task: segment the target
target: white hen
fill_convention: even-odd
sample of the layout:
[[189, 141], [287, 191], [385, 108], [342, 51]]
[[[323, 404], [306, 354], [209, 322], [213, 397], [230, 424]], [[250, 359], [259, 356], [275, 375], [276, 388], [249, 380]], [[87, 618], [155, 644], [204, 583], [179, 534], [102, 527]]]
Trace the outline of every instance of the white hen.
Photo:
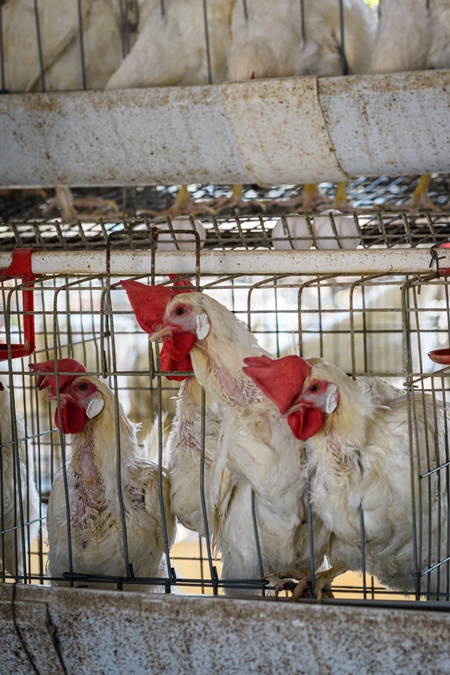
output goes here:
[[[0, 527], [5, 533], [0, 536], [0, 568], [4, 566], [4, 570], [11, 575], [23, 576], [25, 569], [29, 545], [36, 537], [40, 526], [39, 519], [39, 498], [35, 483], [32, 453], [27, 452], [25, 437], [25, 426], [23, 418], [17, 410], [11, 411], [11, 400], [10, 391], [3, 377], [0, 381], [0, 423], [1, 469], [0, 490], [1, 498]], [[14, 441], [13, 424], [16, 425], [17, 446]]]
[[[447, 556], [448, 479], [445, 468], [448, 457], [446, 447], [447, 410], [429, 395], [417, 391], [413, 395], [411, 438], [409, 431], [409, 400], [406, 394], [379, 378], [360, 378], [356, 381], [322, 359], [305, 360], [294, 355], [274, 361], [263, 359], [246, 359], [246, 372], [287, 417], [293, 435], [305, 442], [308, 474], [310, 478], [312, 507], [336, 537], [331, 553], [332, 562], [342, 561], [348, 569], [362, 570], [362, 538], [367, 572], [376, 576], [386, 587], [405, 592], [419, 590], [438, 597], [440, 579], [447, 575], [447, 565], [440, 566]], [[364, 534], [361, 533], [361, 509], [364, 517]], [[414, 485], [414, 499], [410, 492]]]
[[[334, 76], [346, 73], [368, 73], [370, 68], [375, 29], [375, 23], [371, 12], [362, 0], [343, 0], [343, 37], [341, 31], [340, 3], [336, 0], [305, 0], [303, 14], [301, 10], [302, 4], [296, 0], [281, 0], [275, 3], [271, 0], [246, 0], [247, 16], [245, 15], [243, 2], [237, 1], [233, 12], [231, 32], [232, 36], [228, 66], [228, 80], [243, 81], [255, 78], [267, 78], [310, 75], [319, 76]], [[314, 203], [321, 204], [327, 199], [320, 195], [316, 186], [307, 183], [304, 197], [291, 200], [287, 203], [294, 207], [301, 204], [304, 210], [309, 210]], [[345, 184], [341, 183], [338, 187], [335, 203], [337, 209], [346, 208]], [[235, 191], [230, 203], [238, 203], [240, 194]]]
[[[47, 522], [49, 547], [48, 576], [58, 578], [70, 572], [68, 528], [70, 523], [72, 563], [74, 574], [96, 577], [127, 577], [120, 501], [119, 497], [116, 431], [116, 412], [113, 393], [108, 386], [97, 378], [84, 376], [85, 368], [80, 363], [71, 359], [61, 359], [58, 364], [59, 371], [73, 374], [57, 376], [60, 393], [62, 432], [73, 434], [72, 449], [65, 467], [58, 470], [53, 483], [48, 507]], [[159, 487], [158, 466], [142, 457], [137, 443], [135, 426], [130, 422], [119, 403], [121, 497], [126, 528], [129, 562], [135, 577], [162, 578], [167, 576], [164, 555], [165, 550], [161, 508], [162, 501], [167, 531], [167, 546], [171, 548], [175, 535], [175, 522], [170, 510], [168, 481], [164, 473]], [[40, 389], [49, 387], [48, 400], [56, 400], [55, 364], [52, 360], [30, 366], [38, 376], [37, 384]], [[159, 591], [162, 587], [154, 585], [124, 584], [124, 589], [135, 591]], [[108, 589], [112, 585], [83, 579], [74, 584]], [[64, 470], [67, 477], [68, 504], [64, 484]], [[66, 585], [70, 582], [55, 580], [55, 585]], [[60, 418], [56, 410], [55, 421], [59, 427]]]
[[[106, 84], [106, 89], [120, 89], [136, 87], [150, 87], [184, 85], [207, 85], [211, 79], [211, 83], [219, 83], [225, 80], [226, 76], [228, 51], [231, 37], [230, 32], [231, 11], [235, 0], [209, 0], [206, 4], [206, 23], [202, 0], [170, 0], [165, 3], [165, 14], [162, 15], [160, 4], [150, 0], [152, 4], [148, 7], [135, 45], [118, 69]], [[198, 203], [194, 205], [188, 193], [187, 188], [184, 184], [180, 188], [174, 205], [158, 215], [176, 216], [182, 213], [212, 212], [209, 207]]]
[[[121, 88], [208, 84], [208, 68], [203, 7], [201, 0], [168, 0], [165, 4], [165, 14], [162, 15], [160, 4], [153, 0], [150, 10], [146, 12], [136, 43], [128, 55], [106, 85], [106, 89], [121, 89]], [[207, 26], [210, 49], [212, 83], [222, 82], [226, 76], [227, 59], [230, 40], [230, 23], [233, 0], [207, 0]]]
[[[383, 0], [381, 7], [381, 15], [372, 62], [372, 73], [388, 73], [429, 69], [450, 68], [450, 0]], [[411, 203], [411, 209], [424, 209], [439, 210], [428, 197], [429, 175], [422, 175], [413, 195]]]
[[[57, 3], [47, 0], [36, 3], [32, 0], [10, 0], [2, 8], [4, 64], [6, 89], [10, 92], [25, 92], [39, 90], [42, 84], [38, 44], [38, 23], [44, 71], [45, 89], [49, 91], [63, 91], [83, 88], [80, 28], [78, 10], [78, 3], [67, 0]], [[120, 3], [115, 0], [84, 0], [80, 4], [82, 24], [82, 39], [86, 73], [86, 86], [91, 89], [103, 87], [111, 75], [119, 66], [122, 60]], [[138, 9], [136, 0], [125, 0], [124, 9], [125, 30], [133, 44], [137, 27]], [[36, 18], [36, 4], [39, 10]]]
[[362, 0], [343, 0], [344, 47], [342, 43], [339, 2], [335, 0], [306, 0], [304, 4], [304, 22], [302, 26], [301, 3], [296, 0], [284, 0], [274, 3], [269, 0], [247, 0], [247, 18], [244, 14], [242, 2], [237, 2], [233, 11], [232, 26], [232, 37], [228, 68], [228, 79], [237, 81], [258, 78], [314, 75], [319, 76], [342, 75], [343, 63], [349, 73], [369, 73], [373, 46], [375, 25], [371, 12]]
[[[245, 325], [222, 305], [207, 295], [196, 292], [178, 295], [163, 287], [147, 287], [135, 282], [123, 282], [140, 325], [150, 333], [150, 340], [170, 335], [171, 349], [179, 355], [190, 354], [196, 379], [205, 389], [210, 400], [206, 418], [214, 417], [219, 428], [216, 438], [210, 436], [208, 442], [213, 444], [207, 495], [207, 508], [210, 519], [210, 530], [223, 558], [222, 580], [229, 581], [226, 593], [239, 594], [239, 580], [257, 580], [264, 574], [308, 567], [310, 553], [301, 445], [291, 436], [287, 423], [275, 408], [242, 373], [243, 357], [265, 354]], [[329, 534], [316, 518], [314, 525], [314, 545], [319, 565], [329, 544]], [[252, 511], [252, 487], [256, 494], [255, 509], [261, 556], [261, 567], [258, 558]], [[196, 417], [192, 428], [200, 429], [200, 420]], [[191, 403], [183, 401], [184, 406], [194, 410]], [[167, 304], [162, 319], [161, 309]], [[156, 324], [162, 327], [155, 331]], [[184, 479], [189, 483], [189, 474]]]
[[[2, 32], [3, 58], [6, 90], [11, 93], [37, 91], [43, 88], [47, 91], [61, 91], [102, 88], [120, 64], [122, 59], [122, 48], [121, 3], [117, 0], [84, 0], [79, 4], [70, 0], [55, 3], [51, 0], [40, 0], [38, 4], [31, 0], [11, 0], [2, 6]], [[65, 222], [74, 222], [78, 216], [74, 206], [116, 207], [112, 201], [86, 197], [81, 204], [73, 201], [70, 189], [59, 185], [56, 189], [56, 198], [46, 207], [48, 212], [58, 203]], [[138, 15], [137, 0], [126, 0], [123, 5], [124, 33], [132, 46], [136, 35]], [[41, 49], [43, 73], [41, 69], [39, 45]], [[81, 31], [78, 9], [81, 13]], [[83, 62], [85, 73], [85, 82], [83, 78]]]

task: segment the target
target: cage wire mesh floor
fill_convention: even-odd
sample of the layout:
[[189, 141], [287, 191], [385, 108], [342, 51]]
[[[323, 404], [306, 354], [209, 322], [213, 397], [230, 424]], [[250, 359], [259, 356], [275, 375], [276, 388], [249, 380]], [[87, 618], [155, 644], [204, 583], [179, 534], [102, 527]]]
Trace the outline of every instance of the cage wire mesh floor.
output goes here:
[[[116, 214], [126, 218], [145, 216], [154, 211], [162, 211], [173, 205], [179, 186], [149, 186], [134, 188], [80, 188], [72, 190], [75, 201], [80, 200], [79, 217], [85, 220], [91, 216], [115, 219]], [[405, 176], [394, 178], [383, 176], [376, 178], [360, 178], [347, 185], [347, 194], [350, 209], [397, 212], [408, 207], [419, 177]], [[23, 221], [58, 217], [59, 206], [50, 209], [53, 197], [53, 190], [38, 190], [0, 189], [0, 222]], [[302, 193], [302, 186], [275, 186], [262, 188], [256, 185], [243, 186], [243, 198], [249, 203], [245, 207], [238, 209], [229, 208], [221, 211], [220, 216], [239, 215], [276, 215], [293, 211], [284, 203]], [[441, 174], [433, 176], [429, 191], [430, 198], [439, 210], [450, 210], [450, 175]], [[189, 185], [189, 192], [195, 204], [207, 205], [209, 201], [214, 210], [213, 200], [218, 200], [231, 192], [231, 186]], [[319, 188], [321, 194], [332, 203], [336, 193], [336, 183], [320, 183]], [[96, 199], [110, 200], [110, 205], [99, 211]], [[311, 208], [316, 212], [324, 210], [328, 204], [319, 202]], [[91, 207], [86, 209], [85, 197]]]
[[[410, 523], [416, 568], [422, 591], [412, 585], [409, 600], [428, 598], [450, 600], [448, 493], [449, 452], [447, 422], [428, 439], [424, 457], [416, 425], [424, 413], [430, 425], [440, 406], [446, 404], [449, 388], [448, 372], [427, 358], [430, 351], [448, 347], [450, 338], [448, 278], [414, 273], [343, 274], [319, 273], [303, 276], [289, 273], [252, 276], [241, 273], [213, 277], [202, 272], [201, 260], [197, 269], [202, 290], [229, 309], [250, 328], [262, 347], [275, 357], [298, 353], [306, 357], [321, 356], [353, 376], [379, 376], [401, 388], [406, 387], [411, 468], [415, 510]], [[61, 269], [61, 274], [39, 276], [34, 282], [34, 324], [36, 332], [36, 351], [28, 358], [2, 361], [2, 383], [11, 386], [13, 419], [18, 411], [24, 420], [23, 438], [31, 454], [25, 470], [25, 483], [30, 482], [34, 463], [40, 503], [37, 519], [42, 526], [37, 536], [33, 535], [33, 518], [26, 503], [22, 513], [16, 504], [14, 524], [2, 527], [3, 556], [2, 579], [9, 582], [24, 574], [26, 582], [46, 585], [47, 537], [45, 518], [52, 482], [64, 456], [70, 456], [71, 436], [63, 437], [55, 426], [54, 404], [47, 402], [30, 375], [28, 363], [68, 357], [76, 359], [93, 374], [105, 377], [118, 400], [131, 420], [142, 425], [138, 438], [141, 449], [156, 417], [163, 428], [162, 413], [167, 414], [166, 425], [169, 429], [176, 411], [177, 382], [169, 380], [160, 372], [157, 351], [150, 349], [147, 336], [139, 327], [117, 278], [107, 274], [66, 276]], [[158, 584], [189, 593], [272, 594], [274, 580], [260, 582], [257, 578], [221, 579], [221, 554], [196, 532], [179, 526], [179, 538], [172, 550], [166, 540], [163, 578], [143, 580], [151, 588]], [[3, 228], [4, 250], [11, 250], [13, 237], [17, 245], [38, 245], [47, 250], [99, 247], [147, 248], [153, 237], [145, 226], [140, 238], [118, 233], [104, 222], [70, 226], [59, 223], [39, 223]], [[363, 245], [407, 247], [446, 240], [447, 218], [440, 214], [397, 216], [389, 238], [385, 223], [392, 223], [392, 214], [374, 215], [377, 231]], [[405, 601], [405, 595], [382, 586], [362, 565], [360, 574], [339, 575], [333, 584], [334, 598], [352, 601]], [[23, 310], [22, 290], [28, 283], [4, 279], [2, 289], [3, 309], [0, 328], [0, 343], [13, 344], [24, 341], [24, 318], [31, 313]], [[87, 576], [81, 581], [67, 569], [64, 580], [122, 587], [130, 577]], [[234, 240], [231, 247], [244, 248], [250, 239], [244, 226], [252, 220], [234, 220]], [[256, 517], [247, 538], [254, 543], [254, 559], [264, 566]], [[15, 568], [9, 570], [5, 555], [10, 533], [14, 532]], [[215, 246], [225, 248], [231, 241], [220, 238], [220, 227], [213, 227]], [[197, 456], [195, 465], [204, 474], [207, 494], [208, 466]], [[2, 444], [3, 463], [14, 444], [14, 437]], [[431, 396], [433, 412], [425, 411], [424, 394]], [[153, 459], [161, 465], [162, 446], [160, 441]], [[438, 594], [432, 592], [431, 579], [438, 573]], [[343, 243], [337, 235], [327, 234], [338, 248]], [[436, 509], [430, 512], [426, 500], [436, 498]], [[261, 246], [261, 220], [257, 220], [259, 242], [249, 246]], [[440, 447], [440, 461], [433, 460], [433, 448]], [[167, 233], [176, 249], [177, 233]], [[157, 277], [153, 280], [166, 283], [167, 277]], [[184, 255], [193, 259], [195, 253], [186, 251]]]
[[[161, 232], [157, 245], [160, 250], [195, 250], [195, 236], [188, 233], [193, 230], [197, 231], [202, 249], [245, 249], [307, 249], [313, 246], [317, 249], [386, 247], [405, 246], [409, 247], [439, 245], [449, 240], [449, 215], [442, 211], [419, 213], [412, 213], [406, 208], [417, 180], [407, 179], [390, 180], [381, 178], [360, 185], [362, 191], [361, 204], [367, 203], [371, 208], [355, 208], [352, 212], [341, 215], [337, 212], [328, 210], [318, 213], [294, 214], [290, 208], [283, 209], [283, 200], [278, 200], [263, 210], [249, 206], [249, 213], [223, 214], [170, 218], [146, 216], [146, 209], [134, 208], [135, 217], [123, 217], [118, 213], [86, 216], [72, 224], [65, 223], [60, 218], [52, 219], [37, 215], [35, 208], [19, 208], [30, 200], [42, 200], [42, 196], [20, 196], [20, 190], [8, 191], [3, 212], [3, 225], [0, 221], [0, 250], [9, 251], [17, 247], [36, 247], [45, 250], [103, 250], [106, 244], [113, 250], [151, 246], [151, 227], [157, 224]], [[392, 195], [398, 185], [402, 193], [400, 203], [390, 212], [379, 193], [389, 189]], [[442, 206], [446, 204], [447, 178], [440, 176]], [[104, 197], [117, 198], [120, 192], [97, 190]], [[145, 195], [149, 189], [155, 197], [157, 188], [143, 188], [142, 193], [133, 189], [134, 196]], [[173, 233], [179, 229], [187, 232]], [[381, 205], [375, 208], [378, 199]]]

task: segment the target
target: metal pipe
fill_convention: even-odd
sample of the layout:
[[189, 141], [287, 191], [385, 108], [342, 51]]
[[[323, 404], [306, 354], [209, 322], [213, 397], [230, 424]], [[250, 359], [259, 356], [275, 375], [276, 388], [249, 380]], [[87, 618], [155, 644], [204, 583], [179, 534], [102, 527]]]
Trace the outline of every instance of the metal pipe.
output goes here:
[[[344, 269], [347, 274], [371, 274], [376, 273], [393, 274], [424, 274], [429, 273], [430, 254], [428, 248], [400, 249], [391, 249], [383, 250], [377, 249], [284, 251], [280, 250], [228, 251], [204, 251], [199, 254], [201, 275], [237, 275], [284, 274], [288, 268], [291, 275], [316, 275], [318, 270], [326, 270], [328, 274], [341, 274]], [[82, 274], [102, 275], [106, 273], [104, 251], [37, 251], [32, 254], [32, 270], [34, 274], [65, 274], [63, 275]], [[144, 275], [149, 273], [151, 266], [151, 253], [138, 251], [111, 251], [111, 275]], [[175, 252], [157, 251], [157, 274], [164, 275], [171, 273], [194, 275], [198, 271], [194, 253], [173, 251]], [[0, 253], [0, 268], [5, 268], [11, 264], [12, 252]], [[450, 249], [442, 249], [443, 260], [440, 267], [450, 267]]]

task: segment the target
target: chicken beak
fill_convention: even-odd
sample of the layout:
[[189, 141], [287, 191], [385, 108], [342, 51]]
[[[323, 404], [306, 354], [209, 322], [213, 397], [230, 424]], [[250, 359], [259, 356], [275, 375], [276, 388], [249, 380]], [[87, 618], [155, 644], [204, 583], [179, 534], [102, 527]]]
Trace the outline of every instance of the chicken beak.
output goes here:
[[[49, 391], [46, 397], [46, 400], [49, 401], [55, 401], [57, 400], [57, 396], [55, 392], [55, 394], [53, 394]], [[62, 402], [66, 400], [71, 397], [61, 392], [60, 393], [60, 401]]]
[[299, 411], [305, 406], [305, 402], [298, 402], [289, 409], [282, 417], [285, 418], [289, 417], [292, 414]]
[[159, 341], [161, 339], [170, 335], [171, 335], [172, 331], [171, 327], [165, 326], [160, 326], [159, 329], [150, 334], [149, 335], [149, 340], [153, 342]]

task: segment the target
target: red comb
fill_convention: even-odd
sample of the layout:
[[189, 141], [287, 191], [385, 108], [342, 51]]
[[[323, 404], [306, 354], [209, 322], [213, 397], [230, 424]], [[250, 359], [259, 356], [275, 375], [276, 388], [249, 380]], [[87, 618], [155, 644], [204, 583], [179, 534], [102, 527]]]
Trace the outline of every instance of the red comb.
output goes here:
[[177, 289], [178, 292], [184, 292], [195, 291], [195, 287], [190, 280], [186, 279], [179, 278], [178, 276], [173, 274], [169, 274], [169, 279], [174, 281], [174, 289]]
[[[55, 360], [49, 360], [49, 361], [32, 364], [29, 364], [29, 367], [34, 373], [38, 373], [37, 382], [37, 386], [39, 390], [50, 387], [52, 396], [56, 396], [55, 367]], [[58, 375], [58, 381], [60, 392], [77, 377], [79, 373], [86, 372], [86, 368], [76, 360], [70, 358], [58, 359], [58, 371], [66, 373], [75, 373], [72, 375]]]
[[167, 305], [177, 295], [177, 291], [166, 286], [158, 285], [148, 286], [132, 280], [121, 281], [122, 286], [126, 291], [137, 320], [141, 328], [148, 333], [153, 333], [157, 328], [162, 323]]
[[176, 275], [169, 275], [169, 277], [175, 279], [175, 288], [159, 285], [148, 286], [138, 282], [130, 280], [121, 281], [121, 285], [126, 291], [137, 320], [141, 328], [148, 333], [153, 333], [163, 320], [166, 308], [170, 301], [178, 294], [194, 290], [194, 288], [189, 280], [185, 279], [178, 279]]
[[269, 399], [275, 403], [283, 416], [291, 408], [294, 400], [301, 392], [304, 381], [311, 371], [311, 365], [299, 356], [292, 355], [277, 359], [271, 359], [265, 356], [257, 357], [250, 357], [243, 359], [246, 365], [243, 369], [244, 373], [252, 379], [255, 384]]
[[[121, 284], [126, 291], [139, 325], [146, 333], [153, 333], [163, 321], [167, 304], [178, 294], [195, 290], [194, 285], [187, 279], [181, 279], [176, 275], [170, 273], [169, 278], [174, 281], [174, 288], [158, 285], [149, 286], [133, 281], [122, 281]], [[189, 353], [195, 340], [195, 335], [184, 332], [179, 332], [164, 340], [160, 355], [161, 371], [192, 371], [192, 363]], [[167, 379], [181, 381], [188, 376], [169, 376]]]

